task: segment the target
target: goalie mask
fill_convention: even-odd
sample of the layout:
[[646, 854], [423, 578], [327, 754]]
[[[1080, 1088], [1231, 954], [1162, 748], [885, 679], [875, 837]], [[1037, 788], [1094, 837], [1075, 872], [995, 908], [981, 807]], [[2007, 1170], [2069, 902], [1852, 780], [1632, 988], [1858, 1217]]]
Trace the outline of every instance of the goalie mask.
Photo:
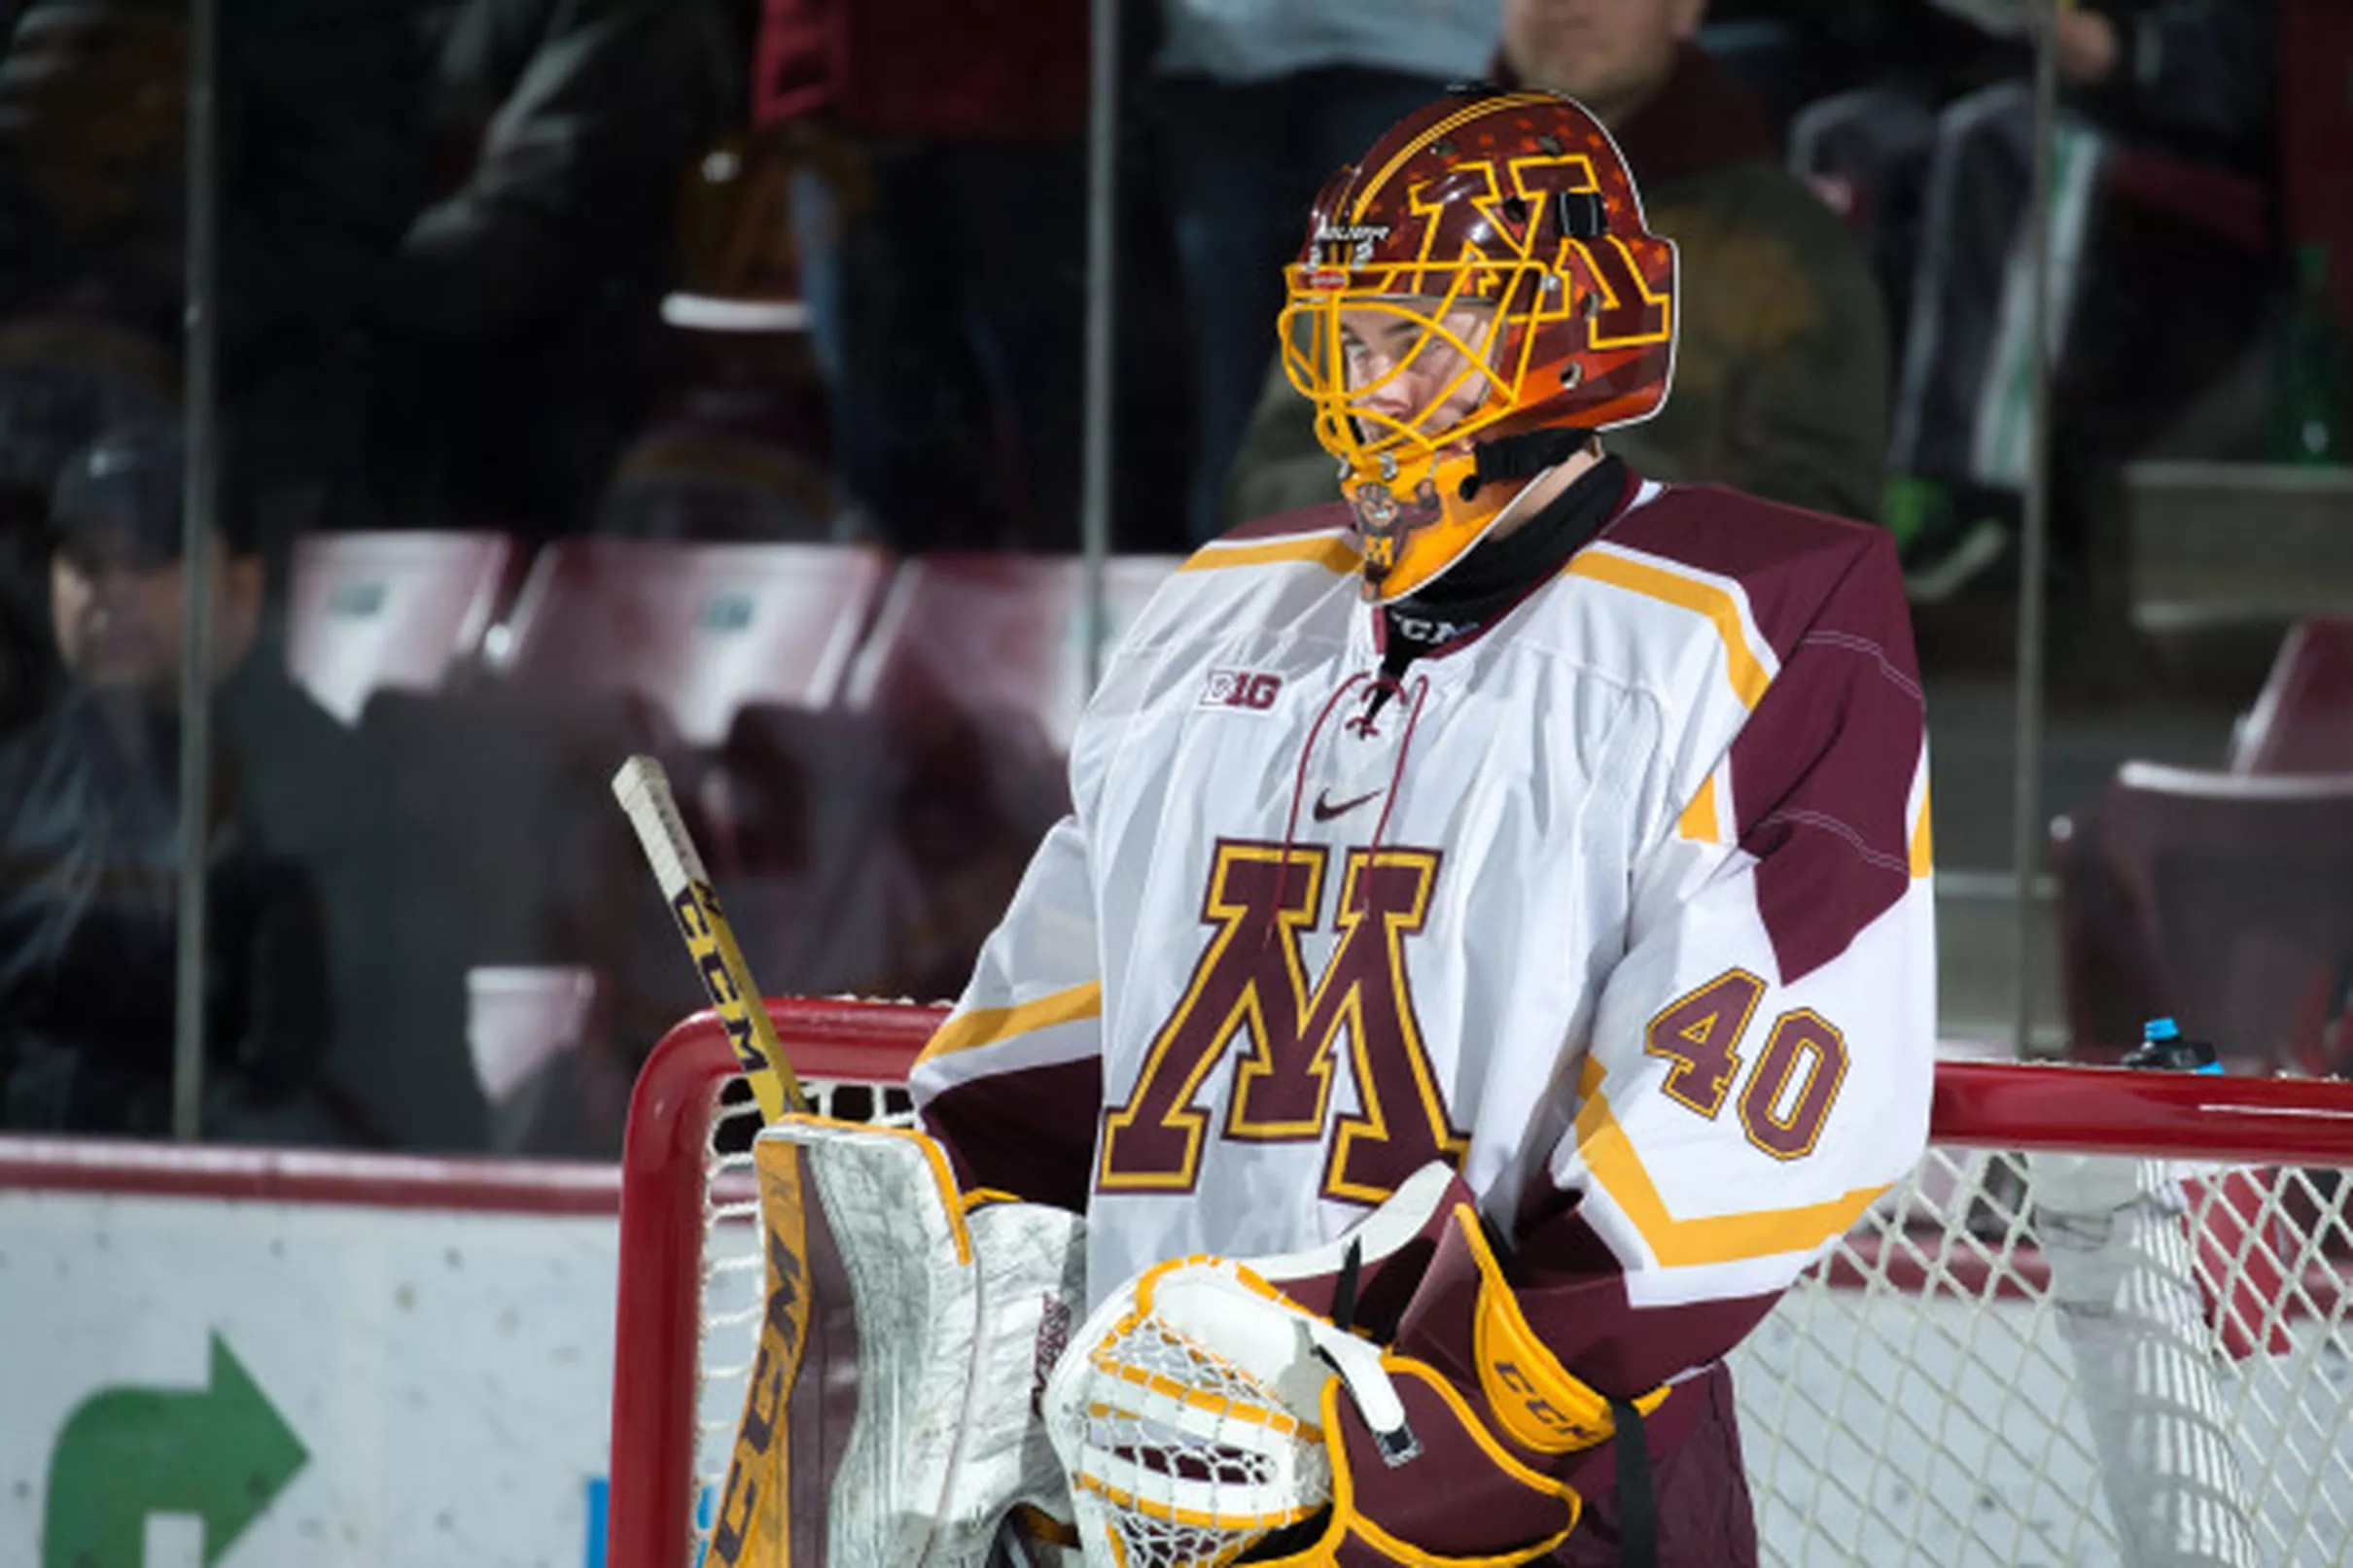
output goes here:
[[1671, 242], [1648, 232], [1631, 174], [1606, 129], [1576, 102], [1551, 93], [1466, 88], [1410, 115], [1328, 182], [1316, 203], [1304, 250], [1289, 269], [1281, 331], [1282, 362], [1293, 386], [1314, 402], [1318, 440], [1336, 459], [1362, 547], [1364, 598], [1387, 603], [1433, 581], [1488, 534], [1533, 474], [1564, 459], [1591, 433], [1647, 418], [1666, 401], [1672, 365], [1675, 253]]

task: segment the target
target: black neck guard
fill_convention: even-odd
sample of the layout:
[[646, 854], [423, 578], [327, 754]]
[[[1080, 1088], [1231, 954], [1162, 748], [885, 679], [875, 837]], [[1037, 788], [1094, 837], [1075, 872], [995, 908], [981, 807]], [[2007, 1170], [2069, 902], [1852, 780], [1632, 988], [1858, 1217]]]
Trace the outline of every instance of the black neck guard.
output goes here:
[[[1607, 455], [1523, 524], [1502, 537], [1484, 540], [1438, 580], [1385, 608], [1387, 639], [1383, 671], [1393, 678], [1416, 656], [1488, 624], [1542, 580], [1558, 573], [1610, 517], [1625, 484], [1627, 470], [1622, 459]], [[1570, 452], [1590, 437], [1580, 432], [1538, 433], [1572, 437]]]

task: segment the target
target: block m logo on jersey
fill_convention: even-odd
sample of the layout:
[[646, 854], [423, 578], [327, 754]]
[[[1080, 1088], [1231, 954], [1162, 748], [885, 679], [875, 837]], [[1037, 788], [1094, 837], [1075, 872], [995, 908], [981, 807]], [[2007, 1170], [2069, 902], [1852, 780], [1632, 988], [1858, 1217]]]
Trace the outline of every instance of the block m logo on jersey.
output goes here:
[[1320, 1186], [1324, 1197], [1375, 1204], [1430, 1159], [1459, 1160], [1468, 1138], [1455, 1130], [1429, 1063], [1412, 1000], [1408, 956], [1425, 922], [1442, 865], [1438, 852], [1393, 847], [1347, 850], [1332, 927], [1336, 943], [1311, 990], [1301, 939], [1322, 917], [1331, 850], [1314, 846], [1282, 845], [1220, 840], [1208, 881], [1201, 918], [1212, 933], [1179, 1002], [1156, 1032], [1133, 1091], [1106, 1121], [1096, 1185], [1104, 1192], [1189, 1192], [1197, 1182], [1209, 1114], [1195, 1104], [1207, 1081], [1234, 1056], [1233, 1078], [1220, 1136], [1243, 1142], [1314, 1142], [1323, 1138], [1331, 1112], [1333, 1057], [1345, 1035], [1358, 1109], [1337, 1117]]

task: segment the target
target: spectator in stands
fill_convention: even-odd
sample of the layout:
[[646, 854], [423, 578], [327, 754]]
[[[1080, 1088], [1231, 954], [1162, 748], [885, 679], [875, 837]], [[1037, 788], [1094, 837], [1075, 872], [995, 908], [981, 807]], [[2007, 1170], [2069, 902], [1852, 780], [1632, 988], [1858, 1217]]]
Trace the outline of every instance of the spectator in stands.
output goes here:
[[1190, 487], [1189, 523], [1197, 541], [1222, 531], [1221, 497], [1258, 399], [1282, 293], [1281, 268], [1296, 250], [1303, 217], [1322, 183], [1407, 112], [1486, 69], [1497, 35], [1495, 0], [1161, 0], [1165, 29], [1154, 98], [1166, 127], [1176, 243], [1194, 329], [1196, 460]]
[[[1872, 515], [1879, 495], [1887, 376], [1882, 307], [1859, 243], [1821, 201], [1783, 169], [1755, 99], [1691, 41], [1705, 12], [1704, 0], [1504, 0], [1500, 78], [1566, 93], [1587, 105], [1612, 130], [1642, 185], [1652, 230], [1677, 243], [1681, 312], [1673, 396], [1657, 419], [1611, 433], [1609, 444], [1641, 473], [1664, 480], [1723, 482], [1770, 499], [1848, 515]], [[1229, 521], [1335, 498], [1331, 463], [1314, 440], [1309, 409], [1276, 366], [1232, 480]]]
[[[215, 313], [220, 396], [253, 429], [277, 422], [311, 476], [356, 494], [369, 372], [369, 323], [406, 221], [425, 198], [425, 160], [414, 132], [422, 42], [414, 0], [223, 0], [216, 73], [218, 291]], [[47, 335], [39, 367], [46, 376], [74, 368], [89, 379], [137, 372], [139, 357], [106, 341], [109, 336], [176, 343], [184, 315], [189, 48], [186, 0], [26, 0], [8, 38], [0, 84], [0, 319], [13, 338], [29, 327]], [[6, 401], [25, 392], [12, 346]], [[39, 477], [44, 488], [67, 453], [57, 452]], [[116, 407], [118, 418], [148, 417], [156, 408]], [[100, 426], [81, 429], [69, 452], [97, 436]]]
[[[654, 306], [669, 279], [675, 182], [691, 156], [743, 111], [741, 46], [715, 0], [223, 0], [219, 71], [220, 393], [242, 428], [297, 459], [309, 482], [334, 487], [338, 515], [508, 528], [538, 538], [578, 530], [622, 441], [647, 414], [660, 331]], [[28, 0], [0, 73], [0, 318], [97, 311], [169, 340], [178, 333], [184, 280], [187, 35], [184, 0]]]
[[[0, 580], [31, 568], [33, 589], [45, 601], [49, 569], [47, 543], [27, 532], [46, 512], [50, 486], [68, 459], [115, 423], [166, 416], [174, 404], [178, 370], [165, 346], [177, 331], [184, 276], [182, 192], [189, 60], [183, 9], [154, 0], [31, 0], [8, 10], [0, 34], [0, 489], [6, 490], [11, 535], [0, 542]], [[0, 599], [14, 605], [23, 584], [0, 581]], [[41, 645], [49, 642], [45, 608], [36, 617]]]
[[168, 418], [174, 405], [175, 374], [171, 356], [137, 331], [88, 315], [52, 315], [0, 324], [0, 736], [28, 721], [47, 705], [57, 677], [48, 611], [50, 553], [46, 533], [50, 485], [71, 456], [104, 431], [125, 421]]
[[68, 298], [107, 300], [123, 315], [164, 327], [166, 302], [176, 302], [185, 271], [181, 211], [189, 60], [185, 8], [152, 0], [27, 0], [5, 34], [5, 70], [0, 72], [0, 317], [54, 308]]
[[1076, 547], [1085, 285], [1085, 145], [1088, 53], [1087, 0], [1034, 0], [989, 7], [958, 0], [765, 0], [753, 87], [756, 121], [807, 166], [795, 195], [803, 278], [819, 356], [828, 376], [843, 481], [884, 540], [902, 550], [1015, 544], [1047, 550]]
[[[2031, 269], [2024, 250], [2034, 134], [2032, 86], [2014, 76], [1934, 111], [1901, 88], [1874, 87], [1809, 109], [1797, 136], [1801, 165], [1813, 172], [1871, 181], [1892, 145], [1908, 142], [1930, 147], [1891, 441], [1884, 517], [1898, 537], [1914, 601], [1949, 599], [2003, 558], [2023, 504]], [[2064, 347], [2087, 276], [2096, 270], [2108, 295], [2125, 298], [2145, 288], [2180, 286], [2103, 244], [2100, 195], [2108, 152], [2119, 144], [2150, 149], [2195, 166], [2262, 179], [2271, 159], [2276, 112], [2276, 13], [2271, 0], [2102, 0], [2058, 11], [2051, 42], [2064, 95], [2054, 137], [2052, 212], [2052, 338]], [[2162, 363], [2136, 367], [2074, 365], [2093, 373], [2089, 395], [2137, 405], [2180, 401], [2196, 389], [2205, 357], [2173, 340]], [[2237, 305], [2264, 291], [2237, 288], [2234, 297], [2199, 297], [2197, 312], [2162, 311], [2166, 336], [2191, 314], [2204, 327], [2251, 324]]]
[[810, 342], [790, 209], [798, 164], [777, 139], [736, 133], [716, 142], [696, 162], [682, 201], [680, 287], [664, 297], [660, 313], [670, 331], [668, 386], [655, 421], [627, 447], [598, 507], [597, 532], [620, 537], [708, 542], [824, 541], [846, 535], [850, 518], [831, 479], [830, 418], [821, 372]]
[[56, 679], [55, 661], [47, 632], [48, 617], [40, 580], [45, 575], [41, 538], [46, 528], [47, 499], [44, 494], [19, 486], [0, 484], [0, 738], [4, 738], [37, 717], [50, 705]]
[[[181, 544], [182, 448], [173, 427], [147, 424], [110, 432], [68, 464], [52, 496], [52, 617], [67, 688], [46, 715], [0, 746], [0, 1123], [14, 1129], [156, 1135], [170, 1131], [179, 850], [179, 688], [188, 648]], [[360, 1103], [322, 1072], [337, 1059], [383, 1052], [388, 1070], [432, 1077], [437, 1044], [370, 1033], [378, 1021], [415, 1022], [397, 982], [359, 983], [389, 957], [362, 950], [367, 912], [409, 892], [391, 872], [411, 852], [381, 807], [380, 777], [355, 739], [288, 679], [261, 638], [266, 584], [246, 497], [231, 475], [211, 547], [212, 813], [205, 826], [209, 959], [203, 1003], [209, 1054], [204, 1125], [215, 1135], [308, 1141], [386, 1138]], [[402, 1129], [414, 1141], [469, 1142], [479, 1138], [478, 1105], [470, 1124], [464, 1076], [447, 1083], [443, 1139]], [[463, 1061], [454, 1019], [443, 1058]]]
[[[167, 433], [151, 428], [111, 435], [75, 459], [59, 481], [53, 503], [53, 613], [58, 649], [72, 683], [57, 707], [0, 752], [0, 846], [8, 869], [0, 899], [0, 1054], [7, 1061], [5, 1122], [11, 1129], [160, 1134], [170, 1129], [177, 836], [177, 696], [185, 637], [178, 530], [179, 464]], [[209, 853], [208, 906], [217, 959], [205, 1001], [221, 1104], [279, 1105], [299, 1095], [314, 1074], [332, 1021], [324, 918], [315, 879], [255, 824], [251, 791], [273, 779], [333, 788], [353, 782], [253, 769], [244, 744], [256, 718], [281, 734], [283, 709], [303, 699], [243, 665], [260, 621], [263, 577], [248, 533], [228, 528], [217, 538], [213, 606], [223, 754]]]
[[719, 0], [439, 0], [425, 9], [439, 35], [419, 117], [439, 158], [439, 186], [400, 237], [377, 326], [383, 355], [376, 401], [393, 466], [406, 466], [401, 505], [458, 525], [505, 528], [537, 539], [579, 531], [621, 445], [650, 412], [661, 330], [656, 307], [673, 270], [672, 223], [678, 182], [699, 151], [741, 115], [743, 68]]

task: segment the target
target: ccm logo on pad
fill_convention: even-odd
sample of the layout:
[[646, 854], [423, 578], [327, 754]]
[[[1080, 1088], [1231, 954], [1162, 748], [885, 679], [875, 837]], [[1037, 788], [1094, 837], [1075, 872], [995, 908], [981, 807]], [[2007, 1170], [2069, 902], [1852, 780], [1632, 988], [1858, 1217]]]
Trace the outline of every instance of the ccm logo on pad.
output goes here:
[[1214, 669], [1210, 672], [1200, 701], [1201, 707], [1242, 710], [1247, 712], [1267, 712], [1274, 707], [1282, 685], [1282, 679], [1275, 674], [1236, 669]]

